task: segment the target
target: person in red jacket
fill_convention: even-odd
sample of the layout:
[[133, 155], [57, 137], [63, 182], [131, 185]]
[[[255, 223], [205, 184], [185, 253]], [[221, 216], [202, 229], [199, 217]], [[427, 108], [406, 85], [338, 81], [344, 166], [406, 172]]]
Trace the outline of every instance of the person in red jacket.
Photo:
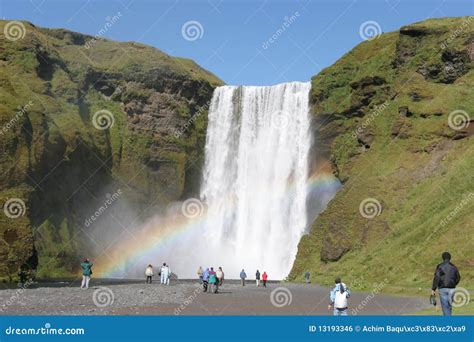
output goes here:
[[268, 277], [267, 273], [264, 271], [264, 273], [262, 275], [263, 287], [267, 288], [266, 287], [266, 285]]

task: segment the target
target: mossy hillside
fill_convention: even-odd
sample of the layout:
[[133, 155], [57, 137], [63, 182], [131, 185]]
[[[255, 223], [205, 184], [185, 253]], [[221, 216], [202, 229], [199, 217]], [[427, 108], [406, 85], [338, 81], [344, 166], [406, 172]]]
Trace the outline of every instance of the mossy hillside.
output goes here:
[[[4, 241], [0, 248], [0, 278], [14, 280], [21, 266], [36, 269], [40, 277], [52, 277], [74, 275], [77, 269], [77, 260], [85, 254], [95, 252], [84, 247], [91, 244], [83, 233], [85, 220], [102, 202], [105, 191], [111, 193], [120, 188], [125, 192], [123, 200], [128, 210], [136, 212], [140, 220], [156, 212], [156, 207], [196, 191], [198, 185], [187, 179], [198, 167], [203, 152], [206, 124], [206, 111], [195, 120], [190, 119], [210, 100], [213, 90], [221, 81], [189, 60], [169, 56], [154, 48], [139, 44], [99, 40], [86, 49], [85, 45], [92, 37], [69, 31], [43, 29], [23, 21], [26, 28], [25, 38], [16, 41], [0, 40], [0, 126], [7, 127], [0, 136], [2, 151], [0, 158], [0, 193], [2, 205], [9, 198], [20, 198], [26, 203], [26, 215], [14, 220], [3, 216], [0, 220], [0, 235]], [[111, 112], [114, 124], [106, 130], [96, 129], [93, 124], [94, 113], [101, 110]], [[18, 111], [28, 103], [32, 104], [20, 116]], [[177, 139], [173, 133], [188, 124]], [[1, 32], [7, 21], [0, 21]]]
[[[454, 130], [448, 126], [448, 115], [455, 110], [465, 110], [473, 119], [474, 97], [474, 76], [472, 58], [474, 30], [472, 25], [465, 25], [466, 17], [427, 20], [381, 36], [375, 40], [363, 42], [313, 79], [312, 106], [315, 118], [325, 123], [318, 133], [331, 138], [330, 151], [335, 173], [343, 182], [343, 186], [324, 212], [315, 221], [309, 234], [301, 239], [296, 260], [289, 279], [302, 280], [304, 271], [310, 270], [314, 282], [330, 285], [338, 275], [354, 289], [371, 290], [377, 284], [383, 283], [383, 291], [394, 292], [426, 293], [431, 284], [434, 269], [443, 251], [449, 250], [463, 277], [460, 286], [472, 289], [474, 277], [474, 200], [468, 200], [474, 191], [474, 176], [471, 170], [474, 165], [474, 148], [471, 129]], [[371, 219], [362, 217], [359, 211], [360, 202], [369, 197], [379, 201], [382, 209], [379, 215]], [[398, 113], [403, 107], [408, 107], [408, 116]], [[446, 220], [454, 210], [456, 214], [450, 220]]]

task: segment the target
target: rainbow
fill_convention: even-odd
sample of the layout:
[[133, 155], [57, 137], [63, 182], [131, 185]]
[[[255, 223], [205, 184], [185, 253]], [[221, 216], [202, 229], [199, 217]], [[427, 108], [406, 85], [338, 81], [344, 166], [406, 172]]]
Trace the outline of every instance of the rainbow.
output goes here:
[[[153, 220], [148, 223], [138, 232], [125, 241], [121, 241], [112, 248], [104, 252], [95, 263], [95, 269], [99, 277], [110, 278], [123, 278], [125, 270], [137, 267], [143, 268], [147, 265], [137, 264], [149, 255], [168, 245], [175, 240], [191, 235], [199, 230], [199, 229], [208, 218], [209, 212], [205, 210], [195, 218], [189, 218], [182, 215], [181, 211], [172, 215], [166, 217]], [[307, 180], [307, 184], [309, 192], [323, 192], [336, 189], [340, 186], [339, 182], [331, 173], [322, 171], [324, 172], [313, 173]], [[288, 192], [290, 194], [294, 186], [294, 181]], [[232, 196], [228, 196], [227, 201], [233, 201]]]

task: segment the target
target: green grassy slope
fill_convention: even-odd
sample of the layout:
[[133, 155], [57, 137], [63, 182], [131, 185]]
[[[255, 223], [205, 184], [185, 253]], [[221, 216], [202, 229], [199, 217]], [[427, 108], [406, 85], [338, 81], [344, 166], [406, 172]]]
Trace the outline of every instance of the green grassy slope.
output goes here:
[[[190, 60], [172, 57], [154, 48], [140, 44], [115, 42], [101, 39], [93, 42], [92, 37], [61, 29], [44, 29], [23, 21], [25, 32], [23, 39], [11, 40], [2, 34], [0, 45], [0, 144], [0, 202], [3, 207], [8, 199], [17, 198], [26, 203], [25, 215], [15, 219], [0, 214], [0, 279], [15, 279], [21, 265], [30, 270], [38, 267], [38, 275], [44, 277], [65, 276], [75, 273], [78, 258], [92, 252], [84, 249], [84, 240], [90, 245], [89, 236], [92, 228], [84, 226], [85, 219], [105, 202], [105, 193], [115, 193], [119, 188], [125, 193], [121, 200], [126, 209], [140, 214], [139, 220], [154, 212], [157, 205], [177, 199], [197, 189], [196, 174], [200, 168], [205, 140], [207, 103], [210, 99], [214, 88], [223, 82]], [[109, 112], [113, 118], [113, 125], [104, 131], [94, 127], [94, 115], [100, 110]], [[4, 27], [9, 21], [0, 21], [0, 32], [4, 33]]]
[[[304, 271], [309, 270], [315, 283], [331, 284], [337, 275], [355, 289], [370, 290], [377, 284], [383, 283], [383, 291], [394, 292], [427, 293], [435, 267], [443, 251], [450, 251], [462, 274], [461, 286], [474, 290], [474, 122], [456, 131], [447, 124], [450, 113], [456, 110], [465, 111], [474, 120], [474, 21], [472, 17], [459, 18], [433, 19], [401, 28], [398, 32], [385, 33], [375, 40], [363, 42], [313, 79], [311, 100], [315, 119], [322, 124], [318, 133], [329, 140], [331, 158], [335, 173], [343, 183], [343, 187], [313, 225], [310, 233], [301, 240], [296, 260], [289, 279], [302, 280]], [[360, 205], [367, 198], [376, 199], [380, 204], [380, 214], [371, 219], [361, 216]], [[408, 117], [402, 114], [408, 106]]]

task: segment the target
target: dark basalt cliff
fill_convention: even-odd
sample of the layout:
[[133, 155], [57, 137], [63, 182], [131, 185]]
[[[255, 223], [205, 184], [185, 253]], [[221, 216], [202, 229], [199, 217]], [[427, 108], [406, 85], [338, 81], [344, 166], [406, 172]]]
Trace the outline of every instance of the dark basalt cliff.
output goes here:
[[[198, 190], [205, 138], [207, 107], [214, 88], [223, 82], [190, 60], [172, 57], [154, 48], [139, 44], [97, 40], [92, 37], [65, 30], [42, 29], [25, 22], [25, 38], [14, 41], [3, 38], [0, 42], [0, 147], [0, 202], [4, 207], [0, 215], [0, 279], [14, 280], [20, 269], [29, 272], [36, 269], [38, 277], [59, 277], [74, 274], [77, 268], [77, 260], [87, 253], [86, 245], [91, 245], [91, 234], [94, 223], [89, 219], [100, 207], [120, 196], [120, 203], [126, 203], [126, 209], [137, 214], [136, 220], [144, 219], [154, 213], [159, 206], [194, 193]], [[0, 21], [0, 32], [8, 21]]]

